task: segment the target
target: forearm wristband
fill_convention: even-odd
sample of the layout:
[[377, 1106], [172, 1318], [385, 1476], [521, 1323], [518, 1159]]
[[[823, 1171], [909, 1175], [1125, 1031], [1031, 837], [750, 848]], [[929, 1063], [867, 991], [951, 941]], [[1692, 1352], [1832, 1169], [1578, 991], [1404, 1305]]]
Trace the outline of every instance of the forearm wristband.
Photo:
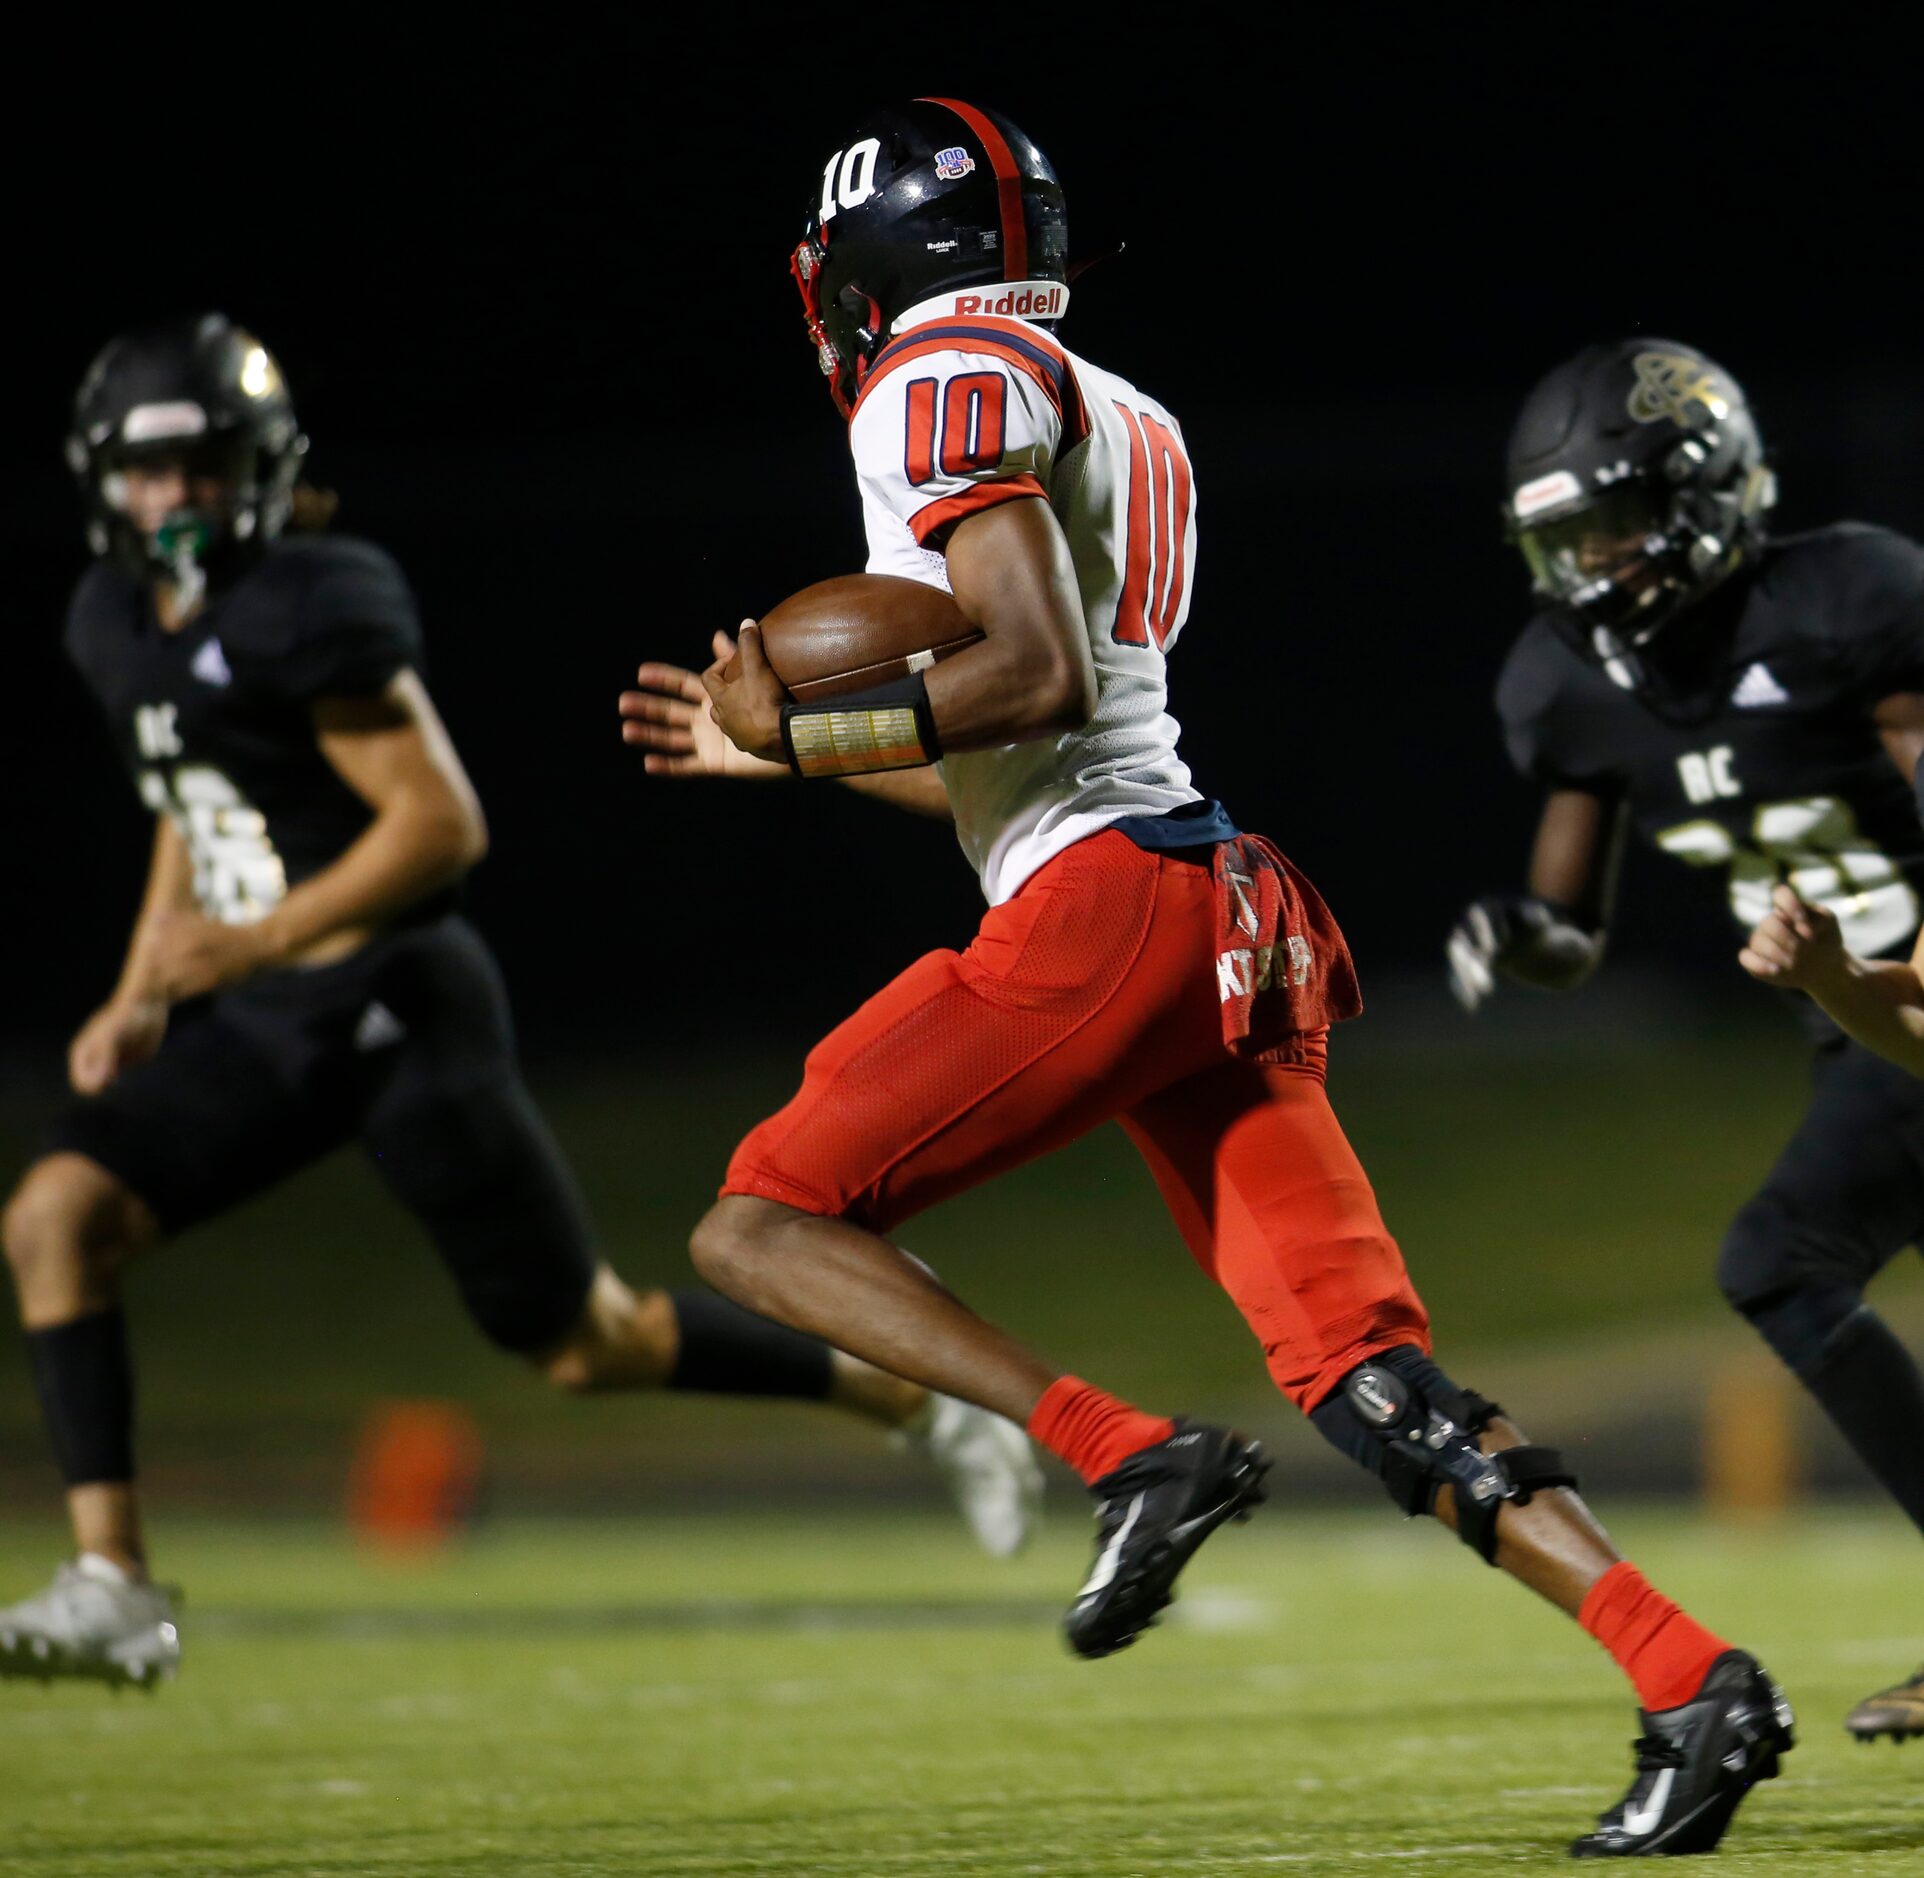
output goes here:
[[918, 671], [890, 683], [819, 704], [788, 704], [780, 712], [783, 748], [791, 767], [803, 778], [837, 777], [924, 766], [939, 760], [941, 751], [923, 672]]

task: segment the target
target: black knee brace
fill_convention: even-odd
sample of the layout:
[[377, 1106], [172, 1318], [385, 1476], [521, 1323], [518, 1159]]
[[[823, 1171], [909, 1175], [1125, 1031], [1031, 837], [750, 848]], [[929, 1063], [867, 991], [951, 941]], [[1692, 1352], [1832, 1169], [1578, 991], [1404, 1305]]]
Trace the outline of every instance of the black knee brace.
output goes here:
[[1382, 1480], [1392, 1500], [1408, 1517], [1433, 1513], [1439, 1488], [1451, 1486], [1458, 1536], [1488, 1563], [1495, 1563], [1497, 1508], [1506, 1500], [1525, 1505], [1537, 1490], [1578, 1485], [1556, 1449], [1526, 1445], [1484, 1455], [1475, 1439], [1501, 1411], [1497, 1404], [1455, 1385], [1432, 1361], [1410, 1346], [1384, 1351], [1351, 1372], [1309, 1419], [1335, 1447]]

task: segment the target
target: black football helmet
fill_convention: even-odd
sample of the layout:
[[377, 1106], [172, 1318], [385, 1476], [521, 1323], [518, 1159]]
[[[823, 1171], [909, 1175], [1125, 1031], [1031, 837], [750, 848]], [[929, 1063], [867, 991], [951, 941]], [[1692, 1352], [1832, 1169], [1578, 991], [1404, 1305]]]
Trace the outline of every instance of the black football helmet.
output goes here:
[[1651, 337], [1590, 346], [1550, 372], [1530, 392], [1509, 439], [1506, 522], [1550, 615], [1607, 665], [1621, 665], [1667, 624], [1721, 583], [1758, 548], [1777, 489], [1744, 393], [1728, 373], [1694, 347]]
[[[65, 452], [86, 503], [88, 545], [96, 555], [110, 556], [136, 579], [170, 578], [193, 591], [222, 575], [277, 535], [287, 520], [306, 445], [280, 367], [261, 342], [217, 312], [125, 334], [109, 342], [91, 363], [77, 394]], [[153, 536], [137, 527], [126, 511], [124, 473], [132, 462], [162, 456], [181, 456], [195, 469], [221, 477], [229, 493], [217, 512], [186, 507], [171, 513]]]
[[873, 359], [902, 315], [938, 296], [953, 295], [952, 314], [997, 313], [1038, 321], [1055, 321], [1067, 308], [1067, 226], [1063, 193], [1051, 166], [1029, 137], [1000, 115], [951, 99], [922, 99], [874, 115], [847, 139], [824, 166], [791, 267], [803, 299], [808, 334], [838, 409], [848, 417]]

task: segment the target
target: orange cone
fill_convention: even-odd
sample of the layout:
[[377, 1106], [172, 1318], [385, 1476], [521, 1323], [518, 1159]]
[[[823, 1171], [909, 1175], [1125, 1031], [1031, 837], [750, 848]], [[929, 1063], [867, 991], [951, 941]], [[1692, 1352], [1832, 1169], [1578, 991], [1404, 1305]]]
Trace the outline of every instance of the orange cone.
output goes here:
[[370, 1411], [359, 1436], [349, 1482], [348, 1515], [351, 1528], [362, 1541], [384, 1551], [419, 1555], [438, 1550], [469, 1526], [476, 1508], [484, 1451], [478, 1427], [465, 1407], [445, 1401], [399, 1401], [379, 1404]]

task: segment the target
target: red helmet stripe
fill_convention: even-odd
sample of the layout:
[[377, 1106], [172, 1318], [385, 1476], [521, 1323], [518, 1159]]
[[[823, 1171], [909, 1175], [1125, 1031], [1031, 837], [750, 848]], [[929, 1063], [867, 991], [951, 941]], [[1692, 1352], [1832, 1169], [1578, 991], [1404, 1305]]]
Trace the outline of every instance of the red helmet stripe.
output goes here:
[[1022, 175], [1005, 138], [990, 119], [977, 108], [950, 98], [930, 98], [917, 101], [935, 103], [954, 111], [981, 143], [997, 179], [1002, 243], [1005, 260], [1004, 279], [1023, 280], [1029, 275], [1026, 227], [1022, 206]]

